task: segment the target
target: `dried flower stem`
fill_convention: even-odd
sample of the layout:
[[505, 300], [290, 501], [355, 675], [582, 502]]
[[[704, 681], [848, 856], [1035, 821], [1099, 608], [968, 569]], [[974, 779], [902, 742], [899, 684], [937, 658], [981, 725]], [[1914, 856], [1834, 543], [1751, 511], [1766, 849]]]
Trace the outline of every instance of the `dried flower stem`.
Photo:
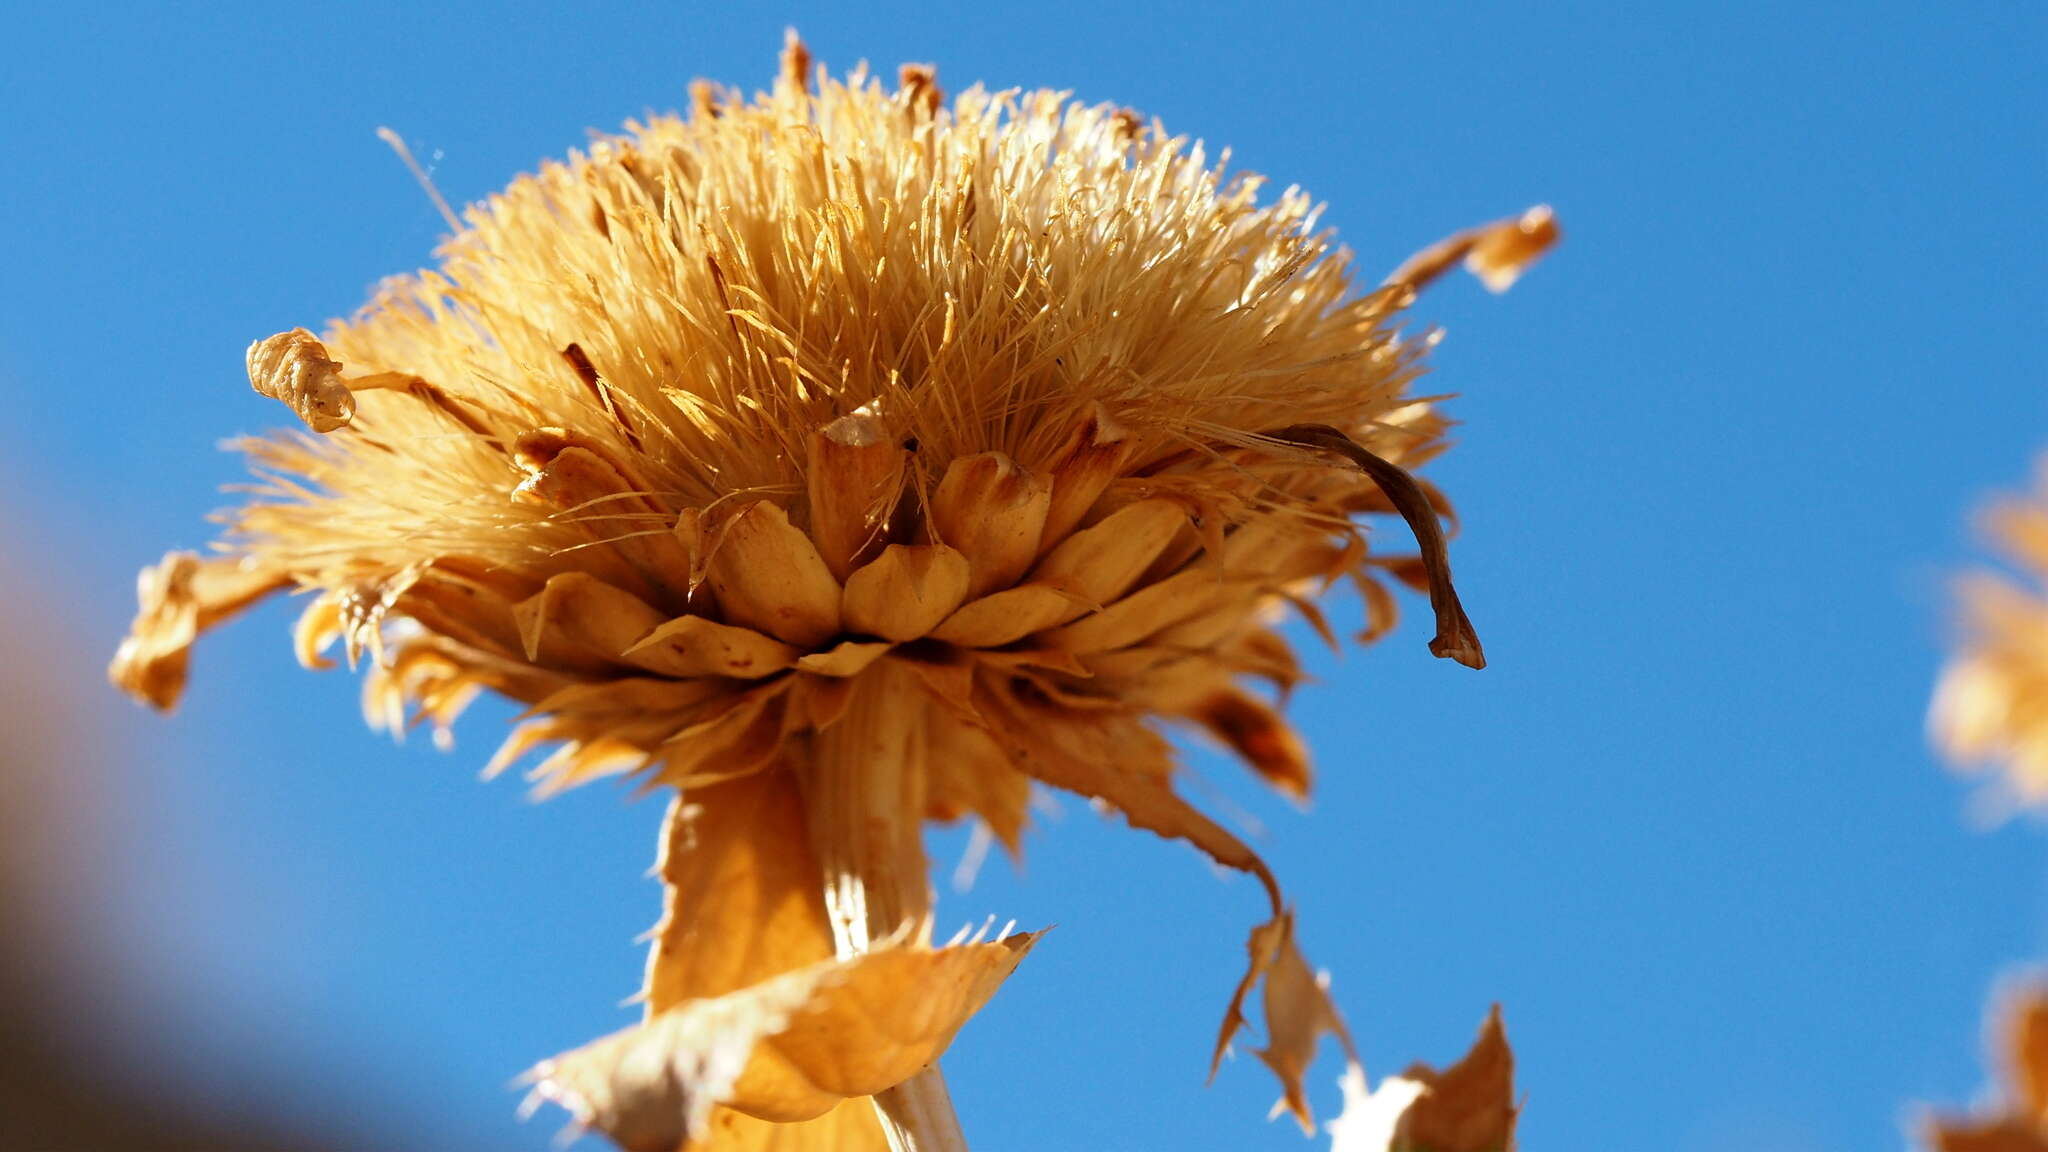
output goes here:
[[[924, 695], [908, 672], [886, 660], [854, 682], [845, 715], [810, 740], [811, 762], [800, 766], [812, 844], [824, 874], [827, 911], [839, 957], [858, 955], [904, 932], [929, 935], [931, 898], [921, 825], [926, 789]], [[874, 1098], [877, 1114], [893, 1152], [967, 1152], [942, 1074], [936, 1065]]]

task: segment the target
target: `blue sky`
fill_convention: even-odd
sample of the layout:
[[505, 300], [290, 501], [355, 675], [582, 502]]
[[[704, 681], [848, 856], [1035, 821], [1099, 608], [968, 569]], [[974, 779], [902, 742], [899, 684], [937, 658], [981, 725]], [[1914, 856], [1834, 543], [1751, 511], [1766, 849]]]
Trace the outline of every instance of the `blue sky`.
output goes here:
[[[252, 337], [350, 312], [379, 276], [420, 266], [443, 225], [373, 130], [400, 129], [452, 200], [473, 199], [643, 109], [679, 106], [692, 76], [764, 85], [787, 23], [831, 66], [936, 60], [945, 85], [1051, 86], [1135, 107], [1316, 195], [1368, 271], [1456, 228], [1549, 201], [1566, 225], [1565, 245], [1501, 300], [1462, 279], [1431, 291], [1417, 314], [1448, 329], [1428, 387], [1457, 393], [1458, 446], [1430, 470], [1460, 507], [1459, 583], [1494, 663], [1481, 674], [1428, 658], [1419, 604], [1390, 642], [1332, 659], [1302, 635], [1317, 676], [1292, 709], [1317, 749], [1321, 788], [1308, 815], [1260, 794], [1212, 754], [1194, 760], [1221, 799], [1251, 814], [1376, 1075], [1455, 1056], [1497, 999], [1522, 1057], [1525, 1147], [1767, 1152], [1899, 1147], [1914, 1101], [1967, 1101], [1981, 1085], [1978, 1009], [1994, 977], [2045, 952], [2048, 846], [2038, 825], [1973, 826], [1967, 789], [1924, 749], [1923, 704], [1943, 647], [1946, 580], [1976, 555], [1967, 515], [1988, 493], [2025, 484], [2048, 435], [2043, 328], [2048, 18], [2037, 5], [1611, 5], [1304, 5], [1039, 5], [948, 12], [930, 5], [443, 8], [220, 3], [199, 8], [18, 9], [0, 51], [0, 393], [13, 428], [2, 514], [35, 563], [23, 588], [67, 645], [52, 674], [84, 681], [73, 771], [107, 783], [104, 813], [76, 831], [88, 861], [75, 921], [104, 959], [80, 972], [81, 997], [135, 1068], [205, 1107], [307, 1116], [387, 1149], [547, 1148], [557, 1117], [515, 1122], [507, 1081], [532, 1060], [624, 1024], [658, 897], [647, 868], [660, 806], [602, 785], [535, 807], [516, 783], [475, 781], [505, 710], [472, 712], [453, 756], [365, 732], [349, 677], [296, 670], [279, 604], [206, 643], [185, 708], [165, 723], [101, 688], [98, 669], [132, 611], [132, 573], [168, 548], [198, 545], [238, 468], [214, 443], [288, 419], [244, 384], [241, 351]], [[945, 913], [1058, 925], [946, 1061], [978, 1150], [1302, 1148], [1288, 1124], [1264, 1122], [1271, 1079], [1247, 1057], [1202, 1088], [1206, 1048], [1261, 902], [1255, 886], [1067, 803], [1031, 837], [1021, 875], [997, 861]]]

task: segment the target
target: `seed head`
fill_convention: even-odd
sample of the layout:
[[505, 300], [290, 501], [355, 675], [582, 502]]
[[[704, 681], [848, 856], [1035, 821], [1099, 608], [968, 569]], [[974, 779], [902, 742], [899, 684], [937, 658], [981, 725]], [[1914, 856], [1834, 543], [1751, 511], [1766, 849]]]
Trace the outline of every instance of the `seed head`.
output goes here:
[[[629, 1146], [665, 1147], [737, 1124], [837, 1115], [838, 1100], [887, 1090], [930, 1061], [1036, 937], [926, 950], [920, 822], [972, 818], [1015, 853], [1034, 782], [1081, 793], [1260, 879], [1273, 904], [1216, 1046], [1219, 1058], [1265, 976], [1272, 1066], [1305, 1125], [1300, 1079], [1320, 1035], [1344, 1028], [1298, 952], [1276, 880], [1244, 843], [1179, 798], [1162, 723], [1209, 733], [1288, 796], [1305, 797], [1312, 781], [1305, 747], [1249, 681], [1288, 691], [1301, 676], [1277, 619], [1291, 605], [1329, 635], [1313, 597], [1343, 579], [1365, 595], [1373, 637], [1393, 624], [1389, 577], [1426, 588], [1438, 622], [1433, 651], [1478, 668], [1484, 657], [1451, 583], [1435, 490], [1409, 473], [1443, 448], [1444, 418], [1411, 391], [1426, 345], [1396, 327], [1417, 286], [1460, 259], [1500, 285], [1555, 237], [1547, 210], [1461, 235], [1362, 294], [1309, 197], [1294, 188], [1261, 202], [1262, 183], [1127, 111], [1044, 93], [967, 91], [947, 104], [931, 67], [906, 67], [893, 91], [859, 71], [835, 82], [793, 41], [772, 91], [755, 97], [700, 84], [689, 116], [651, 118], [470, 208], [433, 269], [390, 280], [351, 321], [261, 340], [251, 351], [251, 382], [292, 406], [313, 429], [243, 443], [263, 486], [230, 518], [218, 559], [174, 556], [144, 580], [144, 610], [112, 670], [116, 683], [163, 709], [176, 701], [195, 634], [264, 593], [292, 587], [312, 595], [296, 629], [301, 661], [318, 667], [331, 643], [371, 654], [364, 705], [373, 726], [447, 725], [484, 689], [529, 706], [492, 769], [549, 747], [531, 774], [547, 792], [620, 771], [680, 790], [663, 856], [671, 896], [650, 969], [650, 1024], [543, 1066], [539, 1088]], [[751, 1060], [804, 1003], [810, 1020], [899, 969], [960, 981], [961, 995], [929, 1031], [853, 1032], [873, 1069], [797, 1099], [774, 1096]], [[702, 951], [713, 929], [770, 942], [729, 972]], [[1380, 546], [1367, 529], [1390, 513], [1407, 520], [1420, 549]], [[712, 871], [774, 895], [743, 900], [703, 887]], [[909, 828], [866, 848], [850, 828]]]

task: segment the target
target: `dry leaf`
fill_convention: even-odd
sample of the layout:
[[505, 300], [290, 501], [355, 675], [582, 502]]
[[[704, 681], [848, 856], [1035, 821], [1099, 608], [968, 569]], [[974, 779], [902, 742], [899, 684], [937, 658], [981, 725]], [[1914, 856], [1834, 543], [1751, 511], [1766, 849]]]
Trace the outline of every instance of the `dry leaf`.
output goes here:
[[1401, 1130], [1401, 1148], [1412, 1148], [1419, 1152], [1510, 1152], [1514, 1145], [1514, 1130], [1519, 1109], [1513, 1087], [1514, 1058], [1506, 1037], [1499, 1006], [1495, 1004], [1468, 1054], [1440, 1073], [1423, 1064], [1412, 1065], [1402, 1076], [1425, 1085], [1428, 1092], [1407, 1111]]
[[[1285, 914], [1256, 930], [1252, 952], [1273, 957], [1265, 969], [1264, 1007], [1269, 1043], [1255, 1053], [1283, 1083], [1283, 1097], [1274, 1110], [1283, 1108], [1295, 1116], [1306, 1134], [1314, 1134], [1313, 1116], [1304, 1092], [1304, 1077], [1315, 1056], [1319, 1040], [1326, 1033], [1337, 1036], [1353, 1068], [1360, 1061], [1343, 1021], [1328, 995], [1327, 978], [1310, 970], [1295, 941], [1293, 915]], [[1258, 940], [1260, 934], [1269, 935], [1271, 940]]]
[[664, 910], [650, 950], [644, 1001], [650, 1018], [688, 999], [720, 996], [833, 956], [832, 934], [825, 915], [819, 869], [808, 848], [802, 803], [793, 773], [779, 767], [716, 786], [690, 789], [670, 803], [657, 870], [664, 883]]
[[896, 1085], [937, 1060], [963, 1023], [980, 1008], [1040, 936], [1022, 933], [999, 941], [931, 949], [899, 942], [853, 958], [820, 962], [722, 996], [685, 1001], [638, 1025], [541, 1064], [531, 1074], [538, 1095], [566, 1107], [580, 1124], [602, 1131], [629, 1152], [672, 1152], [686, 1141], [707, 1135], [713, 1108], [721, 1104], [750, 1116], [784, 1123], [822, 1116], [843, 1099], [871, 1095]]

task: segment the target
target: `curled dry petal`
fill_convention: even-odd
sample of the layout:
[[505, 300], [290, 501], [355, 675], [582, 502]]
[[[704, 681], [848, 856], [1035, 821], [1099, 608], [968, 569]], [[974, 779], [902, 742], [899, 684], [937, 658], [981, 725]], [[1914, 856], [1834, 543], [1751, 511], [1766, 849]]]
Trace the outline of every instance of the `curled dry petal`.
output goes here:
[[191, 645], [202, 632], [289, 583], [288, 578], [247, 561], [227, 557], [203, 559], [191, 552], [173, 552], [137, 576], [139, 611], [108, 669], [114, 686], [164, 712], [177, 704], [186, 683]]
[[630, 1152], [669, 1152], [708, 1132], [713, 1109], [720, 1104], [749, 1116], [783, 1123], [819, 1117], [847, 1098], [872, 1095], [901, 1083], [938, 1059], [963, 1023], [982, 1006], [1040, 936], [1020, 933], [997, 941], [933, 949], [901, 942], [850, 958], [817, 962], [721, 996], [688, 1000], [651, 1017], [648, 1021], [541, 1064], [531, 1073], [538, 1095], [566, 1106], [579, 1123], [602, 1131]]
[[1429, 642], [1432, 653], [1476, 669], [1486, 666], [1482, 647], [1463, 609], [1451, 579], [1447, 547], [1434, 509], [1408, 472], [1364, 449], [1339, 430], [1325, 426], [1296, 425], [1269, 433], [1270, 439], [1337, 453], [1364, 471], [1387, 495], [1416, 536], [1427, 569], [1429, 594], [1437, 620], [1437, 635]]
[[1293, 915], [1285, 914], [1255, 930], [1251, 950], [1256, 957], [1262, 954], [1272, 957], [1265, 966], [1264, 1011], [1268, 1033], [1267, 1045], [1255, 1053], [1283, 1084], [1283, 1095], [1279, 1105], [1295, 1116], [1306, 1134], [1314, 1134], [1313, 1116], [1304, 1092], [1304, 1076], [1314, 1059], [1320, 1038], [1326, 1033], [1337, 1036], [1352, 1066], [1360, 1060], [1342, 1019], [1328, 993], [1327, 979], [1311, 970], [1295, 942]]
[[348, 425], [356, 414], [355, 396], [338, 375], [341, 365], [330, 359], [324, 345], [307, 329], [298, 328], [253, 342], [247, 350], [247, 369], [252, 388], [260, 394], [287, 404], [314, 432], [327, 433]]

